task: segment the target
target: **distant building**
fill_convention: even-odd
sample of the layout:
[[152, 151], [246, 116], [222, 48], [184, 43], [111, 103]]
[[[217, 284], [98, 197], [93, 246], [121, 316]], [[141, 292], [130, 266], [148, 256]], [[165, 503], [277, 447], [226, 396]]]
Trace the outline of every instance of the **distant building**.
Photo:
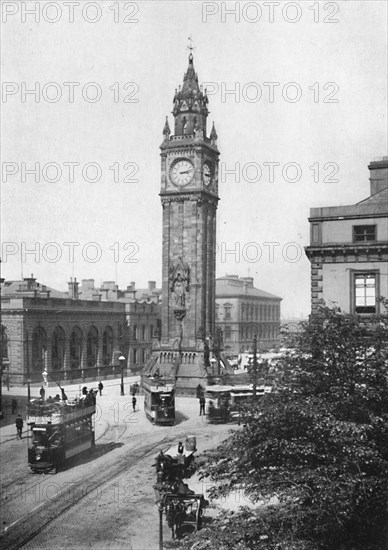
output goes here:
[[221, 328], [223, 336], [223, 349], [226, 354], [235, 354], [252, 349], [253, 337], [257, 334], [258, 349], [264, 350], [277, 346], [280, 342], [280, 305], [282, 298], [254, 287], [252, 277], [238, 277], [238, 275], [226, 275], [216, 279], [216, 321], [217, 327]]
[[344, 311], [367, 316], [380, 312], [379, 296], [388, 297], [388, 157], [384, 157], [370, 163], [370, 196], [355, 205], [314, 208], [310, 209], [310, 246], [306, 247], [305, 252], [311, 263], [311, 303], [312, 313], [315, 313], [321, 304], [337, 305]]

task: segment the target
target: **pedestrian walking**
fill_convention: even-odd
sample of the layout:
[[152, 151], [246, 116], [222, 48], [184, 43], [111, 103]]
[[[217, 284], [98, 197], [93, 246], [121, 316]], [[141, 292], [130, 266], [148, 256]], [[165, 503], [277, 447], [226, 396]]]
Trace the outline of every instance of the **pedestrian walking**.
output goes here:
[[135, 396], [133, 396], [132, 400], [133, 412], [137, 411], [136, 410], [136, 405], [137, 401]]
[[201, 396], [199, 400], [200, 404], [200, 416], [203, 415], [205, 415], [205, 405], [206, 401], [204, 396]]
[[16, 398], [12, 398], [11, 405], [12, 410], [12, 414], [16, 414], [15, 413], [17, 409], [17, 402]]
[[45, 399], [45, 390], [43, 386], [41, 386], [40, 392], [40, 396], [43, 402]]
[[98, 389], [100, 394], [100, 396], [102, 396], [102, 392], [103, 388], [104, 387], [102, 382], [100, 381], [98, 385]]
[[23, 421], [20, 414], [19, 414], [15, 421], [15, 423], [17, 431], [17, 437], [19, 437], [19, 439], [22, 439]]

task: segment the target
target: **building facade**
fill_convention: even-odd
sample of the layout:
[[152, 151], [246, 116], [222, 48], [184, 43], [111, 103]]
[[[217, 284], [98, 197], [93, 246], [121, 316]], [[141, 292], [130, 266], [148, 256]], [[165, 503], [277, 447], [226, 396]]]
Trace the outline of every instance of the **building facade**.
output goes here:
[[225, 354], [229, 355], [251, 351], [254, 337], [257, 334], [257, 344], [259, 350], [266, 350], [276, 347], [280, 344], [280, 332], [281, 298], [254, 287], [254, 281], [252, 277], [238, 277], [238, 275], [227, 275], [216, 279], [216, 324], [222, 330], [223, 349]]
[[[128, 346], [126, 326], [125, 304], [95, 300], [83, 300], [68, 297], [66, 293], [59, 292], [40, 284], [32, 276], [21, 281], [3, 281], [1, 301], [1, 328], [3, 339], [6, 343], [6, 350], [2, 349], [2, 356], [8, 358], [3, 374], [10, 384], [26, 384], [28, 380], [33, 383], [42, 382], [42, 372], [46, 371], [53, 380], [62, 381], [81, 379], [97, 379], [114, 373], [113, 367], [118, 366], [118, 356], [124, 352]], [[74, 287], [69, 291], [74, 293]]]
[[379, 296], [388, 297], [388, 156], [370, 163], [370, 196], [355, 205], [314, 208], [310, 209], [310, 246], [306, 247], [305, 252], [311, 263], [311, 305], [312, 313], [316, 313], [320, 305], [337, 306], [347, 312], [363, 315], [380, 314]]
[[3, 379], [9, 384], [24, 384], [29, 380], [33, 383], [42, 382], [42, 372], [47, 371], [50, 377], [58, 381], [83, 380], [119, 376], [121, 370], [118, 357], [124, 355], [127, 372], [143, 369], [151, 353], [153, 337], [160, 331], [160, 299], [161, 289], [157, 289], [154, 282], [150, 281], [147, 289], [136, 289], [134, 281], [124, 290], [119, 290], [114, 282], [105, 282], [97, 289], [93, 279], [84, 279], [80, 286], [76, 279], [69, 281], [69, 292], [61, 292], [41, 284], [32, 276], [21, 281], [3, 281], [1, 292], [1, 352]]

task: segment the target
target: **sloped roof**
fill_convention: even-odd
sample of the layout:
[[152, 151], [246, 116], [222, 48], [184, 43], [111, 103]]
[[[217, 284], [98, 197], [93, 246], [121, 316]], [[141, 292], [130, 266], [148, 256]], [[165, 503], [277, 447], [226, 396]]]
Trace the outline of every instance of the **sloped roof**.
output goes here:
[[[50, 298], [68, 298], [68, 293], [59, 291], [50, 287], [46, 285], [43, 285], [36, 281], [34, 288], [30, 290], [25, 289], [26, 282], [22, 280], [6, 280], [3, 284], [1, 291], [1, 296], [7, 297], [12, 296], [21, 296], [27, 294], [33, 294], [35, 290], [39, 293], [50, 292]], [[23, 290], [20, 289], [24, 286]]]
[[[230, 285], [222, 284], [220, 280], [216, 278], [216, 298], [249, 297], [268, 299], [282, 300], [282, 298], [278, 296], [254, 287], [246, 287], [238, 285]], [[226, 278], [222, 278], [220, 279], [226, 280]]]

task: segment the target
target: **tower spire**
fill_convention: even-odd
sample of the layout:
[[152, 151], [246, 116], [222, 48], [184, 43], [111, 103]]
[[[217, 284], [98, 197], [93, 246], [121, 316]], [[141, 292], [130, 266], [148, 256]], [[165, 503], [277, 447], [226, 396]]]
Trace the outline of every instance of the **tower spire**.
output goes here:
[[192, 52], [194, 49], [191, 36], [187, 48], [190, 52], [188, 60], [188, 67], [183, 79], [183, 85], [176, 91], [173, 99], [174, 103], [173, 113], [175, 120], [175, 126], [174, 131], [175, 135], [194, 134], [194, 129], [202, 129], [204, 137], [206, 134], [206, 121], [208, 113], [207, 105], [208, 101], [206, 94], [204, 94], [198, 82], [198, 76], [195, 71], [193, 61], [193, 56]]

